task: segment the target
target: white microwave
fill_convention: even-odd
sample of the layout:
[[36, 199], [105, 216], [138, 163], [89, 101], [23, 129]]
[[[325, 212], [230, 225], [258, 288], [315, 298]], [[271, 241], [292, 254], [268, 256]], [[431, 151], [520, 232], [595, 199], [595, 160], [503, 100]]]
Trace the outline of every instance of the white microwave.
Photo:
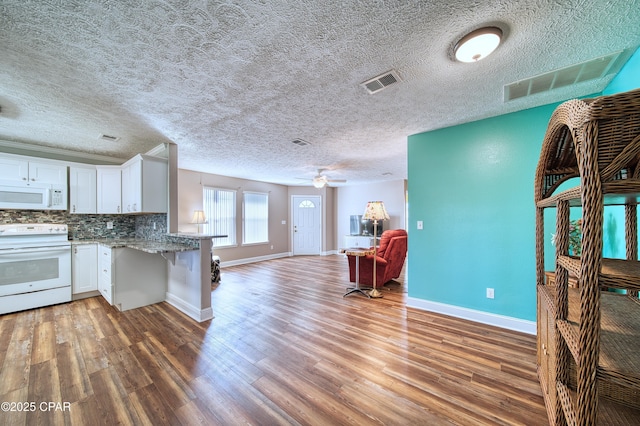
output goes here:
[[67, 210], [67, 189], [63, 186], [49, 184], [48, 185], [26, 186], [10, 186], [4, 185], [0, 186], [0, 209], [46, 210]]

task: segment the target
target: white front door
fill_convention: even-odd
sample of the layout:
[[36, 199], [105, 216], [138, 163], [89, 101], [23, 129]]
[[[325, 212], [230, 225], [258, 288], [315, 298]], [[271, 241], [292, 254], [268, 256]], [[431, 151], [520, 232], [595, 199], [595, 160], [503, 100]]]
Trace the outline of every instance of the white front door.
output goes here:
[[292, 196], [293, 224], [293, 255], [319, 255], [321, 250], [321, 196], [296, 196]]

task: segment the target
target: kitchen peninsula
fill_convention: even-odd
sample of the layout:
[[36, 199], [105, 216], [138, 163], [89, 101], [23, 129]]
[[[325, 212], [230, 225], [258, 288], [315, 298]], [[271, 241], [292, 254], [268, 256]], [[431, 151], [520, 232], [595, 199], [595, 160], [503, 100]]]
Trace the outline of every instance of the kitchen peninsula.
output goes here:
[[[119, 310], [123, 311], [165, 301], [197, 321], [205, 321], [212, 318], [210, 281], [211, 239], [217, 236], [176, 233], [159, 240], [140, 239], [136, 238], [83, 240], [72, 241], [74, 260], [82, 248], [88, 249], [92, 247], [97, 251], [95, 285], [90, 285], [88, 292], [82, 292], [74, 285], [74, 298], [95, 296], [98, 292], [111, 304]], [[83, 258], [76, 261], [73, 266], [84, 269], [78, 275], [82, 277], [80, 282], [86, 282], [86, 266], [91, 264]]]

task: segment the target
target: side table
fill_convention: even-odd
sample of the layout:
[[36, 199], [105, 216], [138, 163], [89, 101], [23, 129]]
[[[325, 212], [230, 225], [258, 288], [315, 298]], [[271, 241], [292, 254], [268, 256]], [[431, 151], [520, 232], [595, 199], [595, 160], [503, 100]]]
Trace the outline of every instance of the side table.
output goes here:
[[360, 293], [364, 295], [368, 298], [370, 298], [369, 294], [363, 291], [359, 284], [359, 258], [368, 255], [375, 253], [370, 249], [356, 248], [342, 249], [340, 253], [344, 253], [347, 255], [355, 256], [355, 266], [356, 270], [355, 287], [347, 288], [347, 292], [342, 296], [345, 297], [353, 293]]

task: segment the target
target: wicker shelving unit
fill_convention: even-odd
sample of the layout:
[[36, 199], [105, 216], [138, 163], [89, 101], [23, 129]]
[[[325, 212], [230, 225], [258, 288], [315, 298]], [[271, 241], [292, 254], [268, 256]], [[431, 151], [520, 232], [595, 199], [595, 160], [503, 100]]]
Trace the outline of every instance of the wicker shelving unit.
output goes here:
[[[538, 308], [538, 373], [546, 404], [549, 420], [551, 425], [640, 424], [640, 303], [637, 296], [640, 285], [640, 263], [638, 257], [637, 205], [640, 198], [640, 89], [629, 92], [586, 100], [574, 100], [563, 103], [553, 113], [544, 139], [535, 179], [536, 225], [536, 261]], [[625, 205], [626, 260], [602, 258], [602, 253], [604, 205]], [[556, 266], [554, 280], [545, 280], [544, 259], [544, 210], [550, 207], [557, 208], [556, 233]], [[579, 257], [569, 256], [569, 214], [571, 206], [580, 206], [582, 210], [582, 252]], [[580, 186], [554, 195], [559, 185], [571, 178], [580, 178]], [[627, 294], [616, 294], [604, 289], [625, 289]], [[577, 285], [569, 287], [570, 274]]]

